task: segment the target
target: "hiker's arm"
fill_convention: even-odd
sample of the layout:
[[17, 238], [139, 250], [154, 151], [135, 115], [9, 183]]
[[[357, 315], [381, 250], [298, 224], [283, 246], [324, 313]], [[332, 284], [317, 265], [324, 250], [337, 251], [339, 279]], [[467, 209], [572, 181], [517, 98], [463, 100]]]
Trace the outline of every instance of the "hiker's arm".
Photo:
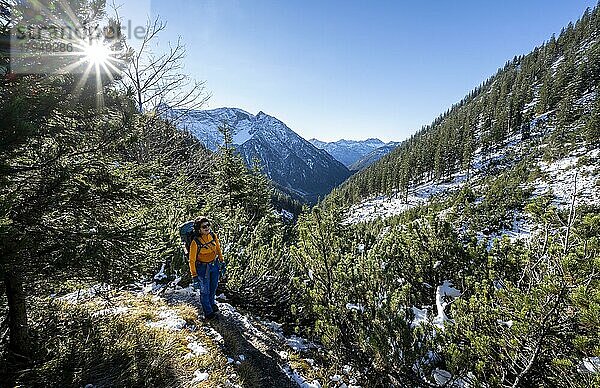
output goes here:
[[198, 248], [196, 242], [193, 240], [190, 245], [189, 254], [189, 263], [191, 274], [192, 277], [197, 276], [195, 264], [197, 255], [197, 250]]
[[220, 261], [223, 262], [224, 262], [224, 260], [221, 249], [218, 237], [215, 234], [215, 239], [217, 251], [218, 256]]

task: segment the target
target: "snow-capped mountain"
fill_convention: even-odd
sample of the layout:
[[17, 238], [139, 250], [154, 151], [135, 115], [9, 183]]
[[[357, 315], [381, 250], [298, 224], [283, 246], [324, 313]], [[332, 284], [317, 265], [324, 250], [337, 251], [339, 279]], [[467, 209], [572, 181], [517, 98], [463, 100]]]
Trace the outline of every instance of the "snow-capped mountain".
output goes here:
[[223, 135], [217, 129], [225, 123], [231, 128], [234, 145], [249, 166], [255, 158], [259, 160], [268, 177], [286, 191], [309, 202], [315, 202], [319, 197], [323, 197], [352, 174], [347, 168], [326, 152], [317, 148], [293, 131], [281, 121], [263, 112], [253, 115], [243, 110], [235, 108], [221, 108], [210, 110], [198, 110], [187, 113], [180, 121], [178, 126], [191, 132], [209, 149], [215, 151], [224, 141]]
[[[324, 142], [314, 138], [309, 140], [315, 147], [325, 150], [337, 160], [341, 162], [351, 170], [358, 170], [365, 167], [369, 164], [374, 162], [392, 150], [399, 143], [393, 142], [386, 143], [376, 138], [371, 138], [359, 141], [342, 139], [334, 142]], [[358, 164], [358, 169], [351, 166], [377, 150], [379, 150], [371, 157]]]

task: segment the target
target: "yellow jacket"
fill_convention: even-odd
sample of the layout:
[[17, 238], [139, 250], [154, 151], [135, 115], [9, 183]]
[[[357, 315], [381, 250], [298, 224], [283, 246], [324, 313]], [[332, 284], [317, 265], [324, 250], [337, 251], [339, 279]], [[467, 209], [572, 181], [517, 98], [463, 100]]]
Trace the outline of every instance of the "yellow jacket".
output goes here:
[[222, 254], [218, 237], [213, 233], [208, 234], [198, 236], [197, 238], [202, 245], [199, 250], [195, 239], [190, 243], [189, 258], [189, 264], [192, 276], [197, 276], [196, 269], [196, 261], [199, 261], [203, 263], [210, 263], [218, 257], [222, 263], [224, 259]]

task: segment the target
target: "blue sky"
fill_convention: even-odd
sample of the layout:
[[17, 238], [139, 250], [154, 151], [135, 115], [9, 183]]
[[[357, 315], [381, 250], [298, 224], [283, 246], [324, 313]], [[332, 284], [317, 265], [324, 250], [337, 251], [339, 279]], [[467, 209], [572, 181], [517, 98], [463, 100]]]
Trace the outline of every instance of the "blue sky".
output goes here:
[[576, 21], [587, 7], [594, 8], [596, 1], [551, 0], [489, 1], [310, 1], [152, 0], [152, 12], [169, 23], [162, 40], [176, 40], [180, 35], [187, 46], [186, 71], [199, 80], [204, 80], [212, 96], [206, 108], [237, 107], [255, 114], [261, 110], [282, 120], [292, 129], [307, 139], [314, 137], [327, 141], [376, 137], [385, 141], [404, 139], [447, 109], [516, 55], [527, 53], [572, 21]]

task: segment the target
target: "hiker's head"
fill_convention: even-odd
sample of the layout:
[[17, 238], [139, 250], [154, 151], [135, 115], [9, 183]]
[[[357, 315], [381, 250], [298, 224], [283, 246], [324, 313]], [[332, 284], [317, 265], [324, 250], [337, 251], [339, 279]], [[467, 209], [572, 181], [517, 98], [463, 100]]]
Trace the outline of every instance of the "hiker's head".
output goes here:
[[206, 217], [200, 217], [195, 220], [194, 227], [196, 233], [201, 234], [208, 234], [210, 231], [210, 222], [208, 218]]

